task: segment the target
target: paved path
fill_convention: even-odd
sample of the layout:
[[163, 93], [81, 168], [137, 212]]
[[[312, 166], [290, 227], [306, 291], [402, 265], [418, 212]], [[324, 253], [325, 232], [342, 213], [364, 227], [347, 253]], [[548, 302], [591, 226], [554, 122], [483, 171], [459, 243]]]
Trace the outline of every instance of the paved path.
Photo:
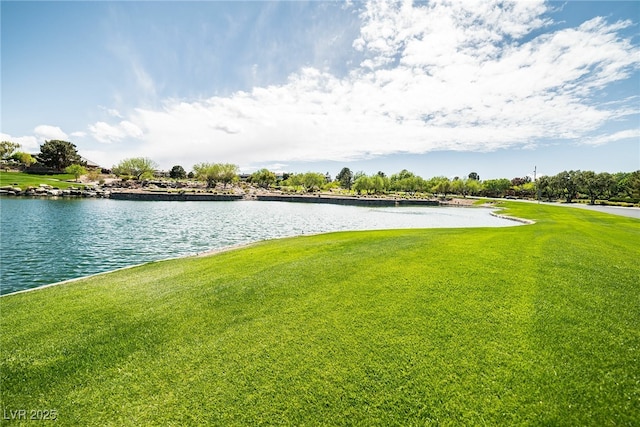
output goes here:
[[574, 203], [570, 204], [557, 204], [557, 205], [574, 207], [597, 211], [611, 214], [630, 217], [640, 219], [640, 208], [632, 207], [609, 206], [577, 204]]

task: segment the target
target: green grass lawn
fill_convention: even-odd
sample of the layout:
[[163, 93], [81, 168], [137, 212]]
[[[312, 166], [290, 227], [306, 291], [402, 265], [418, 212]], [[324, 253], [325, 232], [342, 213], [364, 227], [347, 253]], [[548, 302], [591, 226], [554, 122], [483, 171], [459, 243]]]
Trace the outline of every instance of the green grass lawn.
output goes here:
[[59, 425], [249, 425], [272, 424], [303, 425], [613, 425], [640, 425], [640, 273], [639, 260], [640, 221], [578, 209], [522, 203], [505, 203], [507, 214], [537, 220], [535, 225], [503, 228], [405, 230], [337, 233], [264, 242], [209, 257], [164, 261], [0, 299], [1, 331], [0, 343], [1, 407], [5, 410], [56, 409]]
[[37, 187], [41, 184], [46, 184], [61, 189], [65, 189], [71, 187], [84, 187], [84, 184], [66, 181], [72, 181], [76, 178], [71, 174], [65, 174], [45, 175], [29, 174], [21, 172], [12, 172], [0, 171], [0, 187], [7, 186], [19, 187], [24, 190], [29, 187]]

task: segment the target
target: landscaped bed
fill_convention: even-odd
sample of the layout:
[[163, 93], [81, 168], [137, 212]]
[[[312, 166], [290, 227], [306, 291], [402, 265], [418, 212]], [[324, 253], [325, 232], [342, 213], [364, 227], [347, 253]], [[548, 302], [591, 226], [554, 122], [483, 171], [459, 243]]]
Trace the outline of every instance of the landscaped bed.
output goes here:
[[534, 220], [536, 224], [503, 228], [402, 230], [336, 233], [269, 241], [211, 256], [159, 262], [43, 289], [0, 298], [1, 333], [0, 344], [1, 405], [7, 416], [17, 410], [53, 410], [62, 425], [245, 425], [268, 424], [315, 425], [449, 425], [637, 425], [640, 421], [640, 269], [637, 264], [640, 221], [582, 210], [532, 204], [506, 203], [505, 214]]

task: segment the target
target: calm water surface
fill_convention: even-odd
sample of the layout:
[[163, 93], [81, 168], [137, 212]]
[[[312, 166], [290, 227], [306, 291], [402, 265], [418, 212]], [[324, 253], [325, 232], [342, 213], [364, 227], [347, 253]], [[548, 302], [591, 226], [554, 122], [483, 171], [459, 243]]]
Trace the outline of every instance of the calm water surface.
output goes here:
[[452, 227], [514, 226], [518, 223], [492, 217], [486, 209], [419, 207], [377, 208], [316, 204], [246, 201], [226, 202], [150, 202], [101, 199], [41, 199], [1, 198], [0, 203], [0, 293], [7, 293], [150, 261], [193, 254], [238, 244], [288, 236], [347, 230]]

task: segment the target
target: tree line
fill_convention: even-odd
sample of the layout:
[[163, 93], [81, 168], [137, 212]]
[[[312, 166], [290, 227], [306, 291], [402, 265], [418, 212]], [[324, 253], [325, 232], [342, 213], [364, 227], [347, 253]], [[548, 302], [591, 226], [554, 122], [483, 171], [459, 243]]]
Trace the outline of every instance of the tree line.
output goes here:
[[[492, 197], [528, 198], [552, 201], [562, 199], [568, 202], [578, 199], [586, 199], [592, 204], [600, 200], [640, 203], [640, 171], [615, 173], [574, 170], [561, 172], [552, 176], [541, 176], [534, 183], [529, 176], [520, 177], [482, 180], [476, 172], [471, 172], [465, 177], [450, 178], [442, 176], [425, 179], [405, 169], [389, 176], [381, 171], [371, 175], [360, 172], [353, 172], [346, 166], [333, 179], [327, 174], [312, 172], [278, 175], [267, 169], [259, 170], [247, 177], [247, 181], [261, 188], [292, 188], [307, 192], [326, 190], [340, 190], [363, 195], [382, 195], [392, 193], [405, 193], [413, 195], [432, 195], [445, 197], [449, 195]], [[12, 161], [28, 167], [39, 164], [59, 172], [65, 171], [77, 177], [88, 173], [86, 164], [79, 155], [75, 145], [67, 141], [52, 140], [40, 145], [40, 153], [35, 156], [19, 151], [20, 145], [9, 141], [0, 142], [0, 158], [4, 161]], [[239, 166], [227, 163], [197, 163], [188, 174], [181, 165], [174, 165], [168, 174], [171, 179], [195, 179], [206, 183], [210, 189], [221, 183], [225, 188], [240, 180]], [[153, 178], [159, 165], [148, 157], [127, 158], [112, 167], [111, 172], [124, 179], [140, 180]]]

